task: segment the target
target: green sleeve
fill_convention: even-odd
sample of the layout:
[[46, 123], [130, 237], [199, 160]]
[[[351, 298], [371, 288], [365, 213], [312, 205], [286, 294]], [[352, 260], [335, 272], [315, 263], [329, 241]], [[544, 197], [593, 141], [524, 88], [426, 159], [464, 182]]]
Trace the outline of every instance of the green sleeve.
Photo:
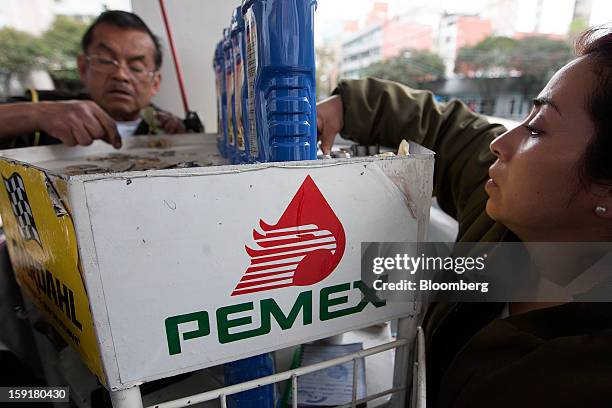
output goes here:
[[[437, 197], [440, 207], [459, 222], [459, 239], [479, 240], [491, 233], [495, 223], [487, 217], [484, 211], [488, 196], [483, 187], [488, 178], [488, 169], [495, 159], [489, 148], [490, 142], [506, 130], [502, 125], [489, 124], [487, 120], [471, 111], [460, 101], [453, 101], [445, 104], [436, 103], [431, 92], [414, 90], [401, 84], [372, 78], [360, 80], [343, 80], [334, 93], [342, 95], [344, 110], [344, 127], [341, 133], [344, 137], [362, 144], [378, 144], [397, 148], [402, 139], [414, 141], [436, 152], [433, 195]], [[497, 225], [495, 236], [504, 229]], [[477, 230], [470, 234], [470, 228]]]

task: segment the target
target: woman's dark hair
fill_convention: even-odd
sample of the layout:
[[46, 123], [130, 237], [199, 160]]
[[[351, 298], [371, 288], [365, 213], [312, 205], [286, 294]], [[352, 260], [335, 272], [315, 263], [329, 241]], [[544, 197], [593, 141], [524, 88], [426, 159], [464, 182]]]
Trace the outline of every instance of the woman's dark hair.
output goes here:
[[596, 77], [594, 88], [586, 103], [587, 111], [594, 123], [595, 127], [594, 139], [587, 147], [582, 168], [582, 180], [604, 185], [612, 185], [612, 24], [606, 24], [589, 29], [581, 34], [576, 41], [576, 56], [587, 58]]
[[143, 32], [148, 34], [152, 40], [155, 46], [154, 60], [156, 71], [162, 66], [162, 55], [161, 46], [158, 38], [152, 32], [140, 17], [135, 14], [118, 10], [110, 10], [102, 13], [96, 19], [90, 26], [85, 33], [81, 41], [81, 46], [84, 53], [86, 53], [93, 39], [94, 29], [101, 24], [106, 24], [125, 29], [131, 29]]

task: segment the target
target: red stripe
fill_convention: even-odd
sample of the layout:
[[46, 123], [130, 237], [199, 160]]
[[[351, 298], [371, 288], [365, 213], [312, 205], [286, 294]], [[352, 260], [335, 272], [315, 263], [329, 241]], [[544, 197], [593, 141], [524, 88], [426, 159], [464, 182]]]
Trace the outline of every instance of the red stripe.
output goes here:
[[282, 240], [274, 240], [270, 241], [262, 242], [258, 240], [257, 243], [260, 247], [265, 248], [290, 244], [310, 241], [312, 240], [333, 237], [333, 234], [324, 235], [318, 236], [311, 234], [303, 234], [302, 236], [295, 238], [286, 239]]
[[[290, 270], [277, 272], [264, 273], [255, 275], [249, 275], [247, 274], [243, 276], [240, 282], [257, 279], [269, 276], [272, 276], [282, 274], [286, 274], [294, 272], [295, 269]], [[286, 277], [287, 280], [291, 277]]]
[[263, 291], [280, 288], [284, 287], [293, 286], [291, 282], [286, 284], [278, 285], [274, 285], [265, 287], [255, 288], [242, 290], [238, 291], [240, 293], [237, 293], [237, 290], [234, 290], [234, 292], [232, 292], [232, 296], [245, 294], [258, 292]]
[[252, 273], [260, 271], [264, 271], [269, 269], [276, 268], [293, 265], [296, 265], [300, 262], [288, 262], [290, 263], [285, 263], [266, 266], [251, 266], [247, 269], [246, 274]]
[[251, 287], [256, 286], [287, 280], [289, 280], [293, 278], [291, 277], [280, 277], [282, 278], [277, 278], [262, 280], [263, 281], [242, 282], [237, 285], [235, 289], [236, 290], [243, 288]]
[[[289, 254], [282, 255], [272, 256], [259, 259], [252, 259], [251, 261], [251, 265], [255, 265], [258, 264], [271, 262], [276, 261], [280, 261], [286, 259], [294, 258], [302, 256], [304, 256], [309, 252], [303, 252], [299, 253]], [[271, 268], [275, 266], [267, 266], [267, 268]]]
[[280, 248], [263, 250], [259, 250], [253, 249], [246, 247], [246, 252], [252, 257], [257, 257], [277, 254], [289, 251], [296, 251], [309, 248], [325, 246], [329, 245], [336, 244], [335, 240], [334, 242], [328, 242], [312, 244], [302, 245], [295, 246], [287, 248]]
[[279, 232], [273, 232], [263, 231], [265, 232], [262, 236], [257, 230], [253, 230], [254, 239], [258, 239], [271, 238], [286, 236], [288, 235], [305, 234], [313, 233], [322, 230], [319, 228], [314, 229], [302, 230], [298, 230]]
[[[262, 263], [266, 263], [283, 260], [283, 259], [287, 259], [305, 256], [313, 251], [305, 251], [303, 252], [299, 252], [288, 254], [278, 255], [274, 256], [270, 256], [259, 259], [251, 259], [251, 265], [261, 264]], [[335, 248], [331, 249], [325, 249], [327, 250], [334, 251], [337, 249]], [[271, 265], [267, 268], [272, 268], [276, 265]]]

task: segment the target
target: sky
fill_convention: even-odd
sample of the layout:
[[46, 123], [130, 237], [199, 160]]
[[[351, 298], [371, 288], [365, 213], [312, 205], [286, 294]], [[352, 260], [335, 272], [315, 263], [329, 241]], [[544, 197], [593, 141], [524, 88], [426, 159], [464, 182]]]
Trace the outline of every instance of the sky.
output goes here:
[[[372, 0], [318, 0], [317, 17], [317, 22], [323, 26], [353, 19], [358, 19], [366, 14], [370, 9]], [[433, 4], [450, 12], [477, 13], [484, 10], [487, 0], [388, 0], [391, 15], [396, 15], [416, 7]], [[131, 10], [131, 0], [58, 0], [56, 7], [57, 12], [68, 14], [96, 14], [101, 10], [104, 4], [113, 9]], [[563, 20], [562, 15], [573, 8], [574, 0], [544, 0], [545, 18], [544, 25], [555, 26], [554, 22]], [[612, 21], [612, 0], [594, 0], [591, 24], [598, 24]], [[526, 27], [535, 16], [535, 8], [536, 0], [519, 0]], [[181, 1], [179, 0], [165, 0], [169, 1]]]
[[70, 14], [95, 15], [100, 13], [103, 9], [105, 5], [110, 9], [130, 10], [132, 9], [130, 0], [58, 0], [55, 9], [56, 13], [63, 14]]
[[[316, 21], [316, 40], [319, 44], [327, 37], [334, 37], [341, 32], [344, 21], [357, 20], [366, 15], [372, 7], [373, 0], [317, 0]], [[435, 0], [434, 3], [437, 8], [458, 12], [477, 12], [483, 8], [487, 0], [472, 0], [468, 1], [454, 0]], [[387, 0], [389, 7], [389, 16], [405, 13], [411, 9], [426, 6], [431, 6], [432, 0]]]
[[[321, 42], [323, 38], [328, 36], [332, 37], [342, 29], [342, 21], [358, 19], [367, 14], [371, 7], [372, 0], [318, 0], [317, 17], [317, 42]], [[388, 0], [390, 15], [402, 14], [420, 6], [432, 6], [454, 13], [476, 13], [483, 12], [488, 0]], [[549, 32], [563, 33], [571, 19], [575, 0], [543, 0], [543, 11], [542, 30]], [[536, 8], [537, 0], [519, 0], [519, 20], [517, 24], [518, 28], [523, 31], [531, 31], [535, 23]], [[590, 25], [612, 22], [612, 0], [594, 0]]]
[[[373, 0], [317, 0], [318, 5], [316, 13], [315, 28], [316, 43], [320, 44], [327, 38], [336, 38], [341, 32], [345, 22], [351, 20], [358, 20], [367, 14], [371, 7]], [[432, 8], [453, 13], [481, 13], [491, 0], [387, 0], [389, 7], [389, 16], [408, 13], [412, 10], [424, 7]], [[64, 14], [72, 14], [95, 15], [102, 11], [105, 6], [112, 9], [131, 10], [131, 0], [54, 0], [53, 5], [55, 13]], [[543, 16], [542, 25], [543, 31], [563, 34], [569, 23], [575, 0], [543, 0]], [[519, 20], [516, 27], [521, 31], [532, 31], [535, 23], [536, 7], [537, 0], [519, 0]], [[612, 22], [612, 0], [594, 0], [590, 25]], [[181, 0], [166, 0], [167, 3], [173, 2], [179, 5]], [[241, 0], [213, 0], [217, 1], [232, 1], [238, 4]], [[153, 5], [157, 6], [157, 0], [148, 0]], [[498, 0], [499, 4], [505, 0]]]
[[[372, 0], [317, 0], [318, 5], [317, 12], [318, 17], [323, 21], [343, 19], [349, 20], [358, 18], [366, 14], [371, 6]], [[476, 13], [484, 9], [487, 1], [485, 0], [388, 0], [391, 15], [397, 14], [415, 7], [433, 4], [452, 12]], [[612, 0], [594, 0], [591, 24], [595, 24], [612, 21]], [[564, 11], [560, 10], [568, 7], [573, 8], [574, 0], [544, 0], [545, 12], [551, 20], [558, 19], [558, 15]], [[523, 9], [528, 10], [535, 10], [536, 0], [519, 0]]]

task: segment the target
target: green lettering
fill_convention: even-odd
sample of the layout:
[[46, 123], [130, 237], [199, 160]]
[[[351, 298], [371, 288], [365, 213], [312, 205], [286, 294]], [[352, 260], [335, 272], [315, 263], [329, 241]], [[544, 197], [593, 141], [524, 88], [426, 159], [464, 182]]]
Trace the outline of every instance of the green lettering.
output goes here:
[[349, 296], [342, 296], [330, 299], [330, 295], [341, 292], [345, 292], [350, 290], [350, 283], [346, 283], [323, 288], [320, 293], [320, 320], [323, 321], [330, 320], [335, 318], [352, 314], [351, 308], [337, 310], [332, 312], [329, 309], [334, 306], [348, 303]]
[[231, 334], [229, 332], [230, 328], [251, 324], [253, 319], [249, 316], [243, 317], [231, 320], [227, 317], [232, 314], [246, 311], [253, 310], [253, 302], [244, 303], [220, 308], [216, 310], [218, 338], [220, 343], [224, 344], [266, 334], [270, 331], [269, 323], [267, 330], [263, 325], [259, 328]]
[[361, 312], [371, 302], [376, 308], [384, 306], [386, 302], [378, 298], [374, 290], [366, 285], [361, 281], [355, 281], [352, 288], [360, 290], [363, 296], [362, 300], [354, 306], [333, 311], [329, 310], [331, 307], [348, 303], [349, 298], [347, 295], [329, 299], [331, 294], [348, 291], [351, 287], [349, 283], [341, 284], [321, 289], [320, 294], [320, 320], [325, 321]]
[[378, 297], [376, 290], [372, 288], [367, 286], [363, 281], [356, 281], [353, 283], [353, 287], [358, 289], [363, 293], [363, 298], [360, 304], [364, 302], [364, 308], [369, 302], [377, 308], [381, 307], [386, 305], [386, 300], [383, 300]]
[[198, 323], [198, 328], [195, 330], [183, 333], [183, 340], [187, 340], [205, 336], [210, 334], [210, 330], [209, 317], [207, 311], [200, 311], [181, 315], [169, 317], [165, 320], [165, 327], [169, 354], [173, 355], [181, 353], [181, 345], [178, 326], [180, 324], [195, 321]]
[[294, 324], [301, 310], [303, 311], [302, 318], [303, 325], [308, 325], [312, 323], [312, 291], [307, 291], [299, 294], [288, 316], [286, 316], [275, 301], [274, 299], [266, 299], [261, 301], [262, 319], [262, 327], [267, 328], [266, 333], [270, 332], [271, 324], [271, 317], [274, 316], [274, 319], [279, 325], [282, 330], [290, 329]]

